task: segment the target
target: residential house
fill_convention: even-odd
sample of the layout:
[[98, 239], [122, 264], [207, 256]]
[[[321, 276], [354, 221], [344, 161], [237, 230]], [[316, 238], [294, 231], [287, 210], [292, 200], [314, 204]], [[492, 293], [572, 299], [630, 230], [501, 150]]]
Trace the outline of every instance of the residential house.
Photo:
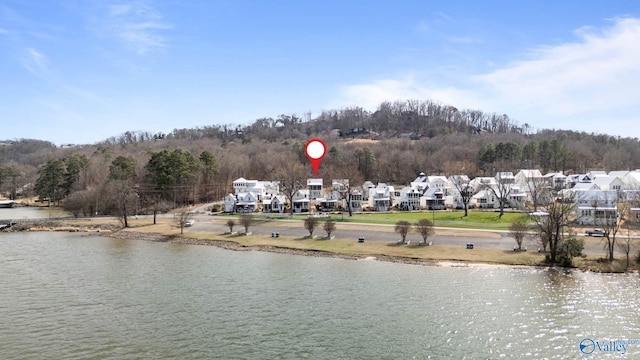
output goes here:
[[[351, 203], [351, 211], [354, 212], [362, 212], [363, 210], [363, 193], [361, 189], [356, 189], [352, 191], [350, 205]], [[349, 210], [348, 209], [346, 205], [346, 200], [343, 200], [344, 204], [343, 207], [345, 210]]]
[[364, 201], [368, 203], [369, 199], [369, 196], [371, 192], [371, 189], [374, 189], [376, 186], [370, 181], [365, 181], [362, 186], [363, 192], [362, 190], [363, 200]]
[[252, 192], [256, 197], [258, 201], [262, 201], [264, 198], [276, 195], [279, 193], [279, 183], [277, 182], [268, 181], [248, 180], [241, 177], [233, 182], [234, 193], [237, 195], [243, 193]]
[[543, 194], [548, 187], [548, 183], [547, 182], [539, 170], [535, 169], [521, 169], [515, 176], [515, 182], [521, 189], [512, 189], [510, 193], [510, 197], [514, 190], [522, 192], [526, 195], [517, 201], [519, 206], [524, 206], [525, 202], [539, 204]]
[[493, 191], [487, 188], [480, 190], [474, 194], [471, 198], [470, 203], [470, 207], [475, 208], [499, 208], [499, 202]]
[[314, 200], [318, 198], [322, 197], [323, 187], [323, 179], [321, 178], [309, 178], [311, 179], [307, 179], [307, 188], [309, 191], [309, 195], [311, 200]]
[[376, 211], [386, 211], [390, 208], [391, 204], [391, 193], [394, 188], [389, 186], [384, 183], [378, 183], [378, 185], [374, 188], [369, 191], [368, 203], [369, 207]]
[[[448, 195], [445, 196], [445, 207], [451, 209], [464, 209], [464, 203], [462, 198], [461, 191], [468, 193], [473, 193], [473, 188], [467, 175], [453, 175], [448, 178], [448, 181], [451, 185], [451, 189]], [[470, 197], [467, 204], [468, 206], [470, 203]]]
[[224, 212], [231, 213], [235, 212], [235, 208], [237, 201], [237, 197], [233, 194], [228, 194], [224, 199]]
[[552, 189], [558, 191], [562, 189], [566, 188], [567, 178], [568, 177], [561, 172], [551, 172], [553, 173], [548, 173], [545, 175], [543, 177], [548, 186]]
[[297, 190], [293, 196], [292, 201], [293, 212], [298, 213], [305, 212], [309, 212], [310, 208], [309, 190], [305, 189]]
[[420, 203], [421, 207], [431, 210], [441, 210], [445, 208], [445, 188], [441, 187], [429, 187], [424, 193], [422, 197], [420, 197]]
[[597, 185], [599, 189], [604, 190], [613, 190], [620, 191], [624, 188], [624, 183], [619, 177], [615, 177], [607, 175], [598, 176], [591, 182], [596, 185]]
[[496, 189], [497, 189], [498, 185], [498, 183], [494, 177], [477, 177], [469, 181], [469, 186], [473, 189], [473, 193], [476, 193], [483, 189], [491, 188]]
[[592, 179], [589, 175], [585, 174], [572, 174], [567, 177], [567, 181], [568, 187], [572, 187], [579, 183], [589, 183], [593, 180]]
[[617, 191], [613, 190], [589, 190], [585, 191], [575, 191], [576, 215], [576, 222], [582, 225], [602, 226], [615, 220], [618, 214], [617, 207], [619, 196]]
[[235, 206], [234, 212], [239, 213], [251, 213], [256, 211], [258, 207], [258, 198], [256, 194], [250, 191], [246, 192], [239, 193], [235, 195], [237, 200]]
[[409, 211], [414, 210], [418, 210], [420, 207], [420, 199], [422, 192], [414, 187], [408, 186], [400, 189], [398, 196], [394, 198], [394, 206], [396, 206], [401, 210], [407, 210]]
[[276, 195], [271, 197], [263, 199], [263, 212], [268, 213], [284, 213], [286, 208], [286, 197], [283, 195]]
[[324, 197], [316, 199], [316, 209], [320, 211], [334, 211], [338, 210], [338, 206], [340, 202], [341, 196], [338, 191], [333, 190]]
[[498, 183], [503, 185], [507, 185], [516, 183], [516, 179], [512, 172], [497, 172], [495, 178]]
[[640, 190], [640, 170], [634, 170], [636, 171], [631, 171], [621, 178], [621, 179], [625, 185], [624, 188], [626, 190]]
[[242, 177], [233, 181], [232, 186], [233, 184], [234, 192], [235, 194], [239, 194], [238, 193], [250, 191], [250, 189], [255, 188], [258, 182], [258, 180], [248, 180]]

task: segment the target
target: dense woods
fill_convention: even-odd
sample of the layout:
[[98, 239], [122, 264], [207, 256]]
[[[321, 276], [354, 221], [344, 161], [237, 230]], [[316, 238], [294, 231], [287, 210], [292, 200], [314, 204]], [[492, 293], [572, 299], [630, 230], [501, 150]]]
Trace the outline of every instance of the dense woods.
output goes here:
[[278, 181], [275, 176], [295, 164], [302, 166], [311, 178], [312, 170], [304, 153], [304, 145], [310, 137], [321, 137], [330, 148], [318, 172], [328, 184], [335, 177], [403, 184], [412, 181], [419, 172], [436, 175], [466, 174], [471, 178], [503, 171], [516, 171], [522, 168], [537, 168], [544, 172], [583, 173], [594, 169], [611, 170], [640, 168], [640, 143], [637, 138], [624, 138], [566, 130], [536, 130], [529, 124], [519, 124], [505, 115], [490, 114], [475, 110], [460, 110], [433, 101], [413, 101], [384, 102], [373, 113], [357, 107], [323, 112], [317, 116], [280, 115], [277, 119], [261, 118], [249, 125], [214, 125], [190, 129], [176, 129], [170, 133], [127, 132], [95, 144], [58, 147], [48, 141], [25, 139], [0, 141], [0, 192], [7, 197], [31, 196], [62, 203], [77, 215], [110, 214], [126, 215], [141, 211], [150, 213], [198, 202], [220, 200], [232, 190], [231, 182], [238, 177]]

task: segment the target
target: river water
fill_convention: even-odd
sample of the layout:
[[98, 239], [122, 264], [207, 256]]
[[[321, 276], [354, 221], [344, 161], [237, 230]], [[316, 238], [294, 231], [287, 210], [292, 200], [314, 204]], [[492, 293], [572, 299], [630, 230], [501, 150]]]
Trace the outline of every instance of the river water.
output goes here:
[[[441, 267], [297, 256], [260, 252], [236, 252], [213, 247], [114, 239], [95, 235], [43, 232], [39, 233], [0, 233], [0, 358], [7, 359], [411, 359], [558, 358], [640, 358], [640, 344], [627, 345], [625, 350], [604, 351], [607, 341], [640, 339], [639, 275], [610, 275], [537, 269], [516, 269], [492, 267]], [[578, 345], [587, 337], [598, 344], [584, 343], [585, 355]]]

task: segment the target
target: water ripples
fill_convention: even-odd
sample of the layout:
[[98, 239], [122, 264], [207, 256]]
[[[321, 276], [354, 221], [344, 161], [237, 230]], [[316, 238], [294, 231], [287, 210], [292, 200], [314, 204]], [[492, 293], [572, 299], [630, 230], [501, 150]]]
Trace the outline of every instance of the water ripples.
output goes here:
[[[314, 358], [349, 359], [446, 358], [580, 358], [578, 344], [582, 338], [633, 338], [639, 331], [637, 276], [607, 275], [539, 269], [458, 268], [427, 267], [377, 262], [303, 257], [253, 252], [233, 252], [208, 247], [140, 242], [71, 235], [67, 234], [4, 234], [0, 240], [0, 271], [4, 274], [0, 291], [0, 351], [5, 359], [59, 358], [72, 359], [100, 358], [105, 359]], [[640, 346], [629, 349], [628, 357], [640, 356]]]

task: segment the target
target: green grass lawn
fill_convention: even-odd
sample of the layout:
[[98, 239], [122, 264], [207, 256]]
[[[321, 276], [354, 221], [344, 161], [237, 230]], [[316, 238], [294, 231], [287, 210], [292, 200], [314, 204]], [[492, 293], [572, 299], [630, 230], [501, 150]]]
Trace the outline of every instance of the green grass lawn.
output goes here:
[[[499, 212], [487, 211], [469, 211], [465, 218], [463, 211], [423, 211], [420, 212], [356, 213], [350, 218], [346, 212], [339, 214], [334, 213], [329, 217], [337, 222], [343, 222], [379, 224], [394, 224], [402, 219], [410, 222], [414, 222], [420, 219], [426, 219], [434, 221], [435, 226], [443, 227], [466, 228], [487, 228], [499, 230], [507, 230], [512, 222], [520, 218], [526, 218], [526, 214], [520, 213], [511, 213], [505, 212], [503, 216], [499, 218]], [[275, 215], [261, 215], [256, 212], [255, 216], [257, 220], [262, 218], [269, 219], [281, 219], [298, 220], [303, 221], [308, 215], [308, 213], [301, 214], [273, 216]], [[324, 221], [329, 218], [320, 217], [319, 220]]]

